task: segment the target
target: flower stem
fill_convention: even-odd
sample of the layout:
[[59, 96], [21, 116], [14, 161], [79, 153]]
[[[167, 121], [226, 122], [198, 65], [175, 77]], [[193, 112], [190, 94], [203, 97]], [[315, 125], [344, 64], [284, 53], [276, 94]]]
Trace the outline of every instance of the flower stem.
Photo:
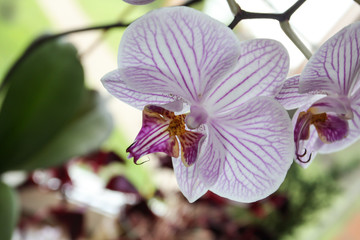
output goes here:
[[288, 21], [292, 15], [306, 0], [298, 0], [298, 1], [294, 3], [291, 7], [284, 12], [282, 13], [264, 13], [248, 12], [240, 8], [240, 11], [235, 15], [234, 20], [230, 23], [228, 27], [232, 29], [242, 20], [247, 19], [273, 19], [279, 21], [279, 22]]
[[227, 0], [229, 6], [231, 11], [234, 14], [232, 15], [237, 15], [241, 10], [240, 6], [237, 4], [235, 0]]
[[[296, 46], [304, 55], [308, 60], [311, 56], [311, 53], [304, 44], [298, 37], [292, 29], [289, 23], [289, 20], [294, 12], [307, 0], [299, 0], [292, 5], [292, 6], [282, 13], [264, 13], [248, 12], [242, 9], [238, 5], [239, 10], [236, 14], [232, 22], [227, 26], [232, 29], [242, 20], [247, 19], [273, 19], [279, 21], [281, 27], [284, 32]], [[231, 4], [232, 0], [227, 0], [231, 9]], [[359, 2], [360, 0], [354, 0]]]
[[280, 25], [285, 34], [289, 37], [289, 38], [303, 54], [307, 59], [311, 59], [309, 58], [313, 55], [312, 54], [308, 48], [305, 45], [299, 38], [295, 33], [291, 27], [288, 21], [282, 21], [284, 22], [280, 22]]
[[25, 60], [28, 55], [29, 55], [36, 49], [43, 44], [51, 40], [65, 36], [70, 34], [82, 32], [86, 31], [101, 30], [106, 31], [113, 28], [124, 27], [130, 26], [128, 25], [130, 24], [126, 24], [119, 22], [118, 23], [108, 24], [95, 26], [71, 30], [55, 34], [45, 35], [43, 35], [35, 39], [26, 49], [23, 53], [12, 66], [7, 73], [4, 78], [0, 86], [0, 91], [4, 88], [7, 83], [10, 76], [20, 63]]

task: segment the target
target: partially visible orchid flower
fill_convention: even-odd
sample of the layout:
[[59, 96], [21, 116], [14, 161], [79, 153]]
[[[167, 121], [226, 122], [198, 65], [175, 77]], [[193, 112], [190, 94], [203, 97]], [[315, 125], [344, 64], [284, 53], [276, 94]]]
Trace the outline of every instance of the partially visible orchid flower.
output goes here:
[[143, 5], [148, 4], [152, 2], [154, 2], [154, 0], [123, 0], [124, 2], [134, 5]]
[[287, 52], [281, 44], [272, 40], [254, 40], [240, 43], [233, 32], [223, 24], [196, 10], [185, 7], [174, 7], [155, 10], [137, 20], [126, 29], [120, 44], [118, 56], [118, 69], [109, 73], [103, 77], [102, 81], [106, 89], [117, 98], [143, 111], [143, 125], [135, 141], [127, 150], [136, 163], [141, 156], [155, 152], [164, 152], [172, 156], [173, 166], [179, 187], [189, 201], [193, 202], [209, 190], [223, 197], [242, 202], [252, 202], [265, 197], [274, 192], [282, 182], [292, 162], [294, 147], [291, 121], [286, 111], [274, 98], [281, 87], [287, 75], [289, 61]]
[[360, 84], [360, 21], [347, 26], [324, 43], [308, 62], [300, 76], [296, 76], [291, 78], [286, 81], [282, 89], [276, 98], [283, 104], [286, 109], [299, 108], [293, 117], [295, 149], [295, 157], [297, 162], [304, 167], [308, 166], [316, 153], [328, 153], [337, 151], [347, 147], [360, 138], [360, 92], [359, 88]]

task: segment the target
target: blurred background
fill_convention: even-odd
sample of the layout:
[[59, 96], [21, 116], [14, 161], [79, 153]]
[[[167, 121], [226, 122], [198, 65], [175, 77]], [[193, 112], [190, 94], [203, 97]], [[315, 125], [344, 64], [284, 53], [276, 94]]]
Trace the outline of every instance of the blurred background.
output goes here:
[[[149, 11], [158, 7], [185, 4], [180, 0], [157, 0], [151, 4], [143, 6], [133, 6], [117, 0], [0, 0], [0, 141], [0, 239], [150, 239], [308, 239], [345, 240], [360, 239], [360, 142], [338, 153], [327, 155], [318, 155], [310, 167], [305, 170], [294, 164], [279, 190], [264, 200], [249, 204], [236, 203], [208, 193], [195, 203], [189, 204], [178, 190], [169, 157], [159, 154], [144, 157], [144, 161], [151, 160], [139, 166], [126, 157], [125, 149], [130, 145], [141, 127], [141, 112], [115, 99], [102, 86], [100, 80], [103, 75], [116, 68], [117, 50], [124, 27], [76, 33], [42, 43], [19, 63], [15, 64], [30, 44], [38, 37], [74, 29], [120, 22], [129, 23]], [[308, 0], [295, 12], [289, 23], [311, 52], [315, 52], [322, 43], [342, 28], [360, 18], [360, 6], [353, 0]], [[307, 60], [282, 31], [277, 21], [266, 19], [242, 20], [234, 30], [240, 39], [265, 38], [277, 39], [285, 45], [290, 55], [290, 75], [299, 74]], [[297, 1], [291, 0], [238, 0], [239, 5], [246, 11], [282, 13]], [[227, 25], [232, 21], [233, 17], [225, 0], [204, 0], [190, 6], [206, 13]]]

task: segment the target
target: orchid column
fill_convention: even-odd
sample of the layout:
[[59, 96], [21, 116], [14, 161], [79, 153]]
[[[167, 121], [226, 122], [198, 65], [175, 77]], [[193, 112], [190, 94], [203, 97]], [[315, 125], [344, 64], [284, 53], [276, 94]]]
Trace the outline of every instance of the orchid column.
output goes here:
[[224, 197], [237, 201], [250, 202], [264, 198], [275, 191], [283, 181], [292, 161], [294, 150], [293, 133], [289, 116], [282, 106], [272, 98], [279, 92], [287, 74], [289, 61], [287, 52], [281, 44], [272, 40], [253, 40], [240, 43], [233, 32], [223, 24], [196, 10], [184, 7], [175, 7], [155, 10], [138, 19], [126, 29], [120, 44], [118, 58], [118, 68], [104, 76], [102, 80], [106, 89], [117, 98], [143, 111], [143, 126], [134, 142], [127, 150], [136, 162], [141, 156], [155, 152], [164, 152], [172, 156], [175, 174], [181, 191], [189, 201], [193, 202], [209, 190]]

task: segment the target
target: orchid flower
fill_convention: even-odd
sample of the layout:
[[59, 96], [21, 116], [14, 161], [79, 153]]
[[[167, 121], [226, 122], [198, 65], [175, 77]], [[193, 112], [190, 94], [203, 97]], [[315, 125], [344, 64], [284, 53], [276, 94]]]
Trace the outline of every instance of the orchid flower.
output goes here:
[[136, 163], [140, 157], [153, 152], [163, 152], [172, 156], [173, 167], [181, 191], [189, 201], [193, 202], [209, 190], [223, 197], [242, 202], [251, 202], [266, 197], [277, 189], [284, 179], [291, 164], [294, 148], [292, 128], [290, 119], [286, 111], [274, 98], [281, 88], [286, 78], [289, 62], [287, 51], [281, 44], [273, 40], [258, 39], [240, 43], [235, 34], [223, 24], [196, 10], [185, 7], [174, 7], [155, 10], [138, 19], [126, 29], [120, 43], [118, 57], [118, 68], [104, 76], [102, 80], [104, 86], [111, 94], [123, 101], [143, 111], [143, 121], [141, 130], [134, 142], [127, 150]]
[[302, 166], [307, 167], [317, 152], [322, 153], [330, 153], [343, 149], [355, 142], [360, 136], [360, 92], [359, 88], [360, 84], [359, 78], [360, 66], [360, 22], [356, 22], [346, 27], [325, 42], [311, 58], [300, 75], [291, 78], [286, 81], [282, 89], [276, 97], [284, 106], [286, 109], [299, 108], [293, 117], [294, 133], [294, 139], [296, 148], [295, 153], [296, 161]]

